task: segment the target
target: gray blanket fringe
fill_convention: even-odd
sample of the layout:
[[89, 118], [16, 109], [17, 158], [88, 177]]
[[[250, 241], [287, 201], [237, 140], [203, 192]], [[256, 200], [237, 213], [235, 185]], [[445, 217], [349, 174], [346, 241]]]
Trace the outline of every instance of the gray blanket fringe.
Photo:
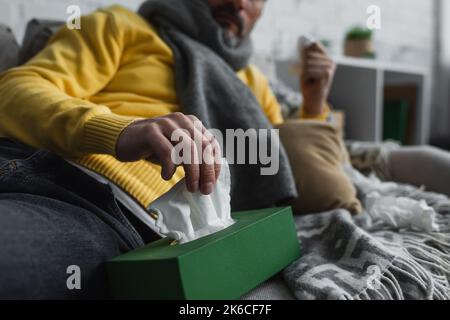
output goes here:
[[[391, 183], [382, 183], [374, 177], [362, 181], [357, 173], [349, 172], [362, 200], [373, 190], [384, 196], [405, 197], [416, 200], [423, 200], [436, 211], [435, 222], [439, 230], [427, 233], [408, 228], [397, 229], [373, 218], [367, 212], [354, 219], [345, 210], [336, 210], [331, 212], [296, 218], [299, 236], [303, 244], [303, 256], [284, 271], [284, 276], [288, 284], [298, 299], [372, 300], [394, 300], [415, 299], [450, 300], [450, 198], [410, 186]], [[376, 266], [380, 272], [375, 277], [368, 271], [370, 266]], [[377, 280], [370, 285], [372, 278]]]

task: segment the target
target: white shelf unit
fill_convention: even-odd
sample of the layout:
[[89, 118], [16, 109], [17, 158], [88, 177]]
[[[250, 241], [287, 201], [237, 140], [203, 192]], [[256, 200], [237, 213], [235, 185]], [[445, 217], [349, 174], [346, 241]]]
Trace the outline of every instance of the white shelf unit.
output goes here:
[[[337, 69], [330, 95], [330, 102], [336, 109], [345, 111], [346, 139], [362, 141], [378, 142], [382, 140], [383, 130], [383, 117], [384, 91], [385, 87], [393, 85], [412, 85], [417, 88], [416, 107], [414, 114], [412, 136], [410, 144], [427, 144], [429, 139], [430, 117], [430, 80], [429, 71], [425, 68], [397, 64], [375, 60], [340, 57], [336, 57]], [[298, 91], [299, 85], [298, 78], [292, 70], [293, 61], [280, 61], [276, 63], [278, 77], [294, 89]]]

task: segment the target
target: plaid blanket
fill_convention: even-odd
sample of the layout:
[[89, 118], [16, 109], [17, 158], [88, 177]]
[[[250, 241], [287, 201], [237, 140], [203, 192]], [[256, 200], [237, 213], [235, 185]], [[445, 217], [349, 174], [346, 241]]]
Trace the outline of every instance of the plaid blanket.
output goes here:
[[349, 166], [346, 170], [356, 187], [360, 198], [365, 207], [365, 212], [355, 219], [346, 210], [340, 210], [296, 218], [296, 224], [303, 248], [303, 256], [286, 269], [283, 275], [289, 287], [298, 299], [450, 299], [450, 201], [447, 197], [410, 186], [383, 182], [373, 175], [368, 178]]

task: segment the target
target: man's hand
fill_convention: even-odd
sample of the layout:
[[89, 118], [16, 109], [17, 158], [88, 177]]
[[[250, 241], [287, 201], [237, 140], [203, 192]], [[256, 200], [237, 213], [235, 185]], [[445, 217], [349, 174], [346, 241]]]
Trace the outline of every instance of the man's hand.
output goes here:
[[303, 49], [302, 55], [300, 79], [301, 89], [304, 99], [304, 107], [307, 114], [312, 115], [318, 115], [323, 113], [327, 100], [333, 79], [336, 67], [335, 63], [327, 54], [324, 48], [317, 42]]
[[[167, 116], [156, 118], [137, 121], [132, 124], [124, 130], [117, 141], [116, 150], [117, 159], [121, 161], [128, 162], [137, 161], [143, 159], [151, 161], [162, 166], [162, 170], [161, 174], [163, 179], [170, 180], [176, 171], [176, 165], [172, 159], [172, 152], [176, 143], [171, 141], [171, 137], [174, 130], [182, 129], [183, 138], [183, 142], [187, 144], [187, 148], [182, 150], [191, 150], [191, 159], [202, 159], [201, 165], [198, 161], [189, 161], [193, 163], [182, 163], [185, 171], [187, 189], [191, 192], [195, 192], [199, 191], [206, 195], [212, 193], [215, 184], [219, 175], [221, 166], [220, 164], [221, 152], [220, 147], [214, 136], [203, 127], [200, 121], [194, 116], [190, 116], [179, 113], [174, 113]], [[197, 143], [193, 140], [196, 136], [201, 138]]]

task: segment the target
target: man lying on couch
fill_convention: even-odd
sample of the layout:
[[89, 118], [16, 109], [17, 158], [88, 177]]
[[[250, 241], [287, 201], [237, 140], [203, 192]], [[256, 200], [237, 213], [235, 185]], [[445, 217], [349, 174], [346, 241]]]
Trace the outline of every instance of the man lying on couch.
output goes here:
[[[81, 30], [61, 29], [43, 50], [26, 65], [9, 70], [0, 77], [0, 136], [5, 137], [0, 140], [0, 254], [0, 297], [28, 298], [107, 297], [104, 262], [110, 258], [137, 247], [152, 239], [151, 231], [142, 226], [113, 195], [110, 190], [61, 158], [69, 159], [93, 172], [120, 182], [129, 194], [146, 205], [165, 192], [185, 175], [188, 191], [208, 194], [212, 192], [220, 167], [216, 164], [184, 164], [177, 169], [170, 156], [173, 145], [169, 138], [174, 129], [186, 129], [192, 137], [197, 130], [203, 137], [205, 150], [215, 155], [220, 151], [206, 128], [227, 129], [267, 129], [283, 121], [278, 104], [264, 76], [254, 67], [247, 64], [252, 52], [249, 36], [263, 9], [265, 0], [152, 0], [144, 3], [137, 14], [117, 6], [101, 10], [81, 19]], [[279, 173], [273, 176], [260, 176], [258, 168], [232, 166], [232, 206], [234, 210], [272, 206], [296, 197], [296, 188], [285, 153], [281, 148]], [[302, 76], [302, 92], [304, 96], [303, 118], [326, 119], [329, 111], [326, 102], [335, 67], [320, 45], [312, 45], [305, 54], [307, 58]], [[82, 270], [82, 290], [69, 291], [66, 286], [67, 266], [77, 264]], [[199, 118], [205, 127], [195, 127], [193, 122]]]

